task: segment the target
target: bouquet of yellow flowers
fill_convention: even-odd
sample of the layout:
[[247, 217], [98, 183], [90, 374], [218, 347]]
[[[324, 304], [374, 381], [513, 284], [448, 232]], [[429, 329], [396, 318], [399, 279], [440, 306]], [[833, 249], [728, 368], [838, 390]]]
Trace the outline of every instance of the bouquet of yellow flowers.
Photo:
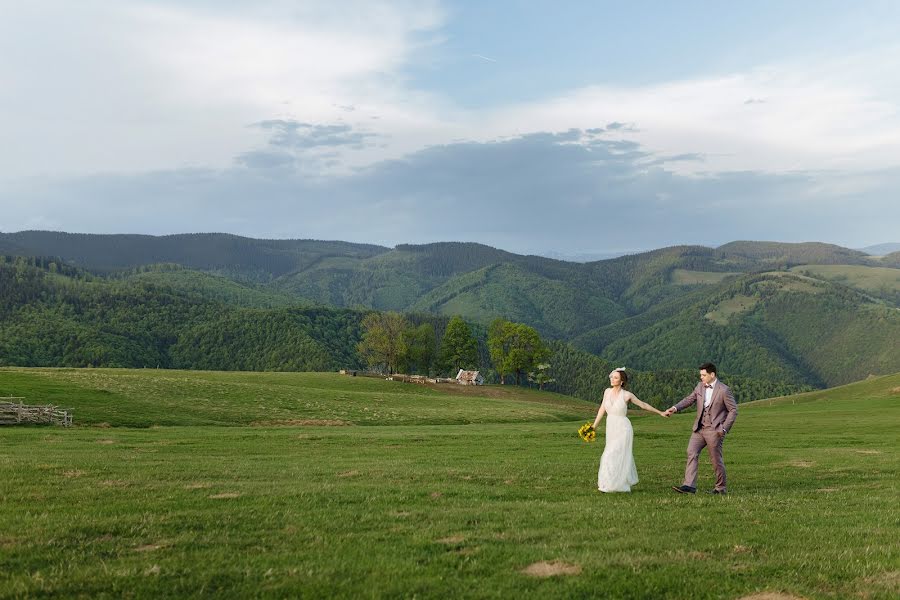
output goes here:
[[593, 442], [596, 437], [596, 431], [590, 423], [586, 423], [578, 429], [578, 433], [579, 437], [585, 442]]

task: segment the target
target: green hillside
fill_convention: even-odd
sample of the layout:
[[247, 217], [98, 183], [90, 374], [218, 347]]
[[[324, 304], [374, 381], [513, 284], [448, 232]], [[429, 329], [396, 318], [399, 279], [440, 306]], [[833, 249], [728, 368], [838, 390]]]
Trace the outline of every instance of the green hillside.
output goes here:
[[[370, 245], [304, 240], [256, 240], [223, 234], [196, 234], [156, 237], [120, 235], [110, 236], [45, 232], [0, 233], [0, 246], [33, 256], [53, 256], [90, 271], [106, 272], [160, 263], [173, 263], [242, 281], [265, 282], [282, 295], [295, 296], [302, 301], [344, 307], [407, 311], [429, 306], [443, 315], [458, 309], [470, 320], [482, 320], [510, 309], [547, 335], [570, 338], [603, 326], [617, 318], [638, 314], [735, 273], [764, 271], [804, 264], [822, 265], [837, 264], [876, 265], [863, 253], [831, 245], [814, 243], [734, 242], [715, 249], [701, 246], [680, 246], [584, 264], [564, 262], [535, 256], [522, 256], [474, 243], [441, 243], [421, 245], [398, 245], [394, 250]], [[571, 314], [563, 320], [553, 299], [558, 297], [567, 303], [586, 303], [584, 314]], [[488, 289], [479, 290], [478, 272], [491, 266], [496, 276], [480, 280]], [[491, 304], [492, 297], [505, 296], [495, 307]]]
[[859, 265], [804, 265], [791, 268], [791, 271], [814, 277], [831, 281], [859, 289], [889, 302], [896, 306], [900, 306], [900, 269], [896, 268], [863, 266]]
[[86, 234], [40, 231], [24, 231], [16, 233], [0, 233], [0, 249], [9, 248], [5, 253], [26, 256], [47, 256], [58, 257], [79, 267], [98, 272], [106, 272], [161, 263], [173, 263], [201, 270], [219, 273], [245, 280], [268, 281], [284, 274], [308, 267], [327, 257], [342, 256], [365, 258], [387, 251], [386, 247], [335, 241], [301, 240], [259, 240], [229, 234], [205, 233], [156, 236], [123, 234], [113, 235]]
[[614, 302], [585, 286], [575, 286], [568, 282], [545, 277], [516, 264], [498, 264], [459, 276], [424, 295], [409, 308], [416, 311], [450, 315], [459, 314], [485, 324], [497, 318], [527, 323], [549, 336], [564, 339], [570, 338], [594, 326], [615, 321], [625, 316], [625, 310]]
[[[72, 267], [34, 259], [19, 258], [9, 263], [0, 262], [0, 365], [64, 367], [116, 367], [243, 371], [333, 371], [343, 368], [361, 368], [363, 361], [357, 351], [364, 312], [323, 307], [246, 308], [267, 303], [277, 304], [282, 298], [214, 276], [178, 268], [156, 268], [111, 279], [98, 277]], [[606, 385], [607, 364], [597, 365], [597, 358], [555, 341], [550, 362], [555, 380], [549, 388], [595, 402]], [[637, 388], [647, 401], [659, 403], [692, 386], [697, 374], [693, 367], [682, 372], [635, 373]], [[743, 401], [807, 389], [802, 382], [747, 380], [741, 389]], [[481, 352], [480, 367], [490, 383], [498, 380], [486, 353], [486, 328], [475, 323], [473, 329]], [[438, 347], [449, 317], [420, 314], [406, 315], [414, 326], [429, 323], [435, 332]]]
[[886, 255], [877, 259], [877, 264], [882, 266], [896, 268], [900, 268], [900, 250]]
[[191, 295], [232, 306], [252, 308], [270, 308], [292, 306], [302, 306], [308, 303], [290, 294], [283, 293], [265, 286], [239, 282], [221, 275], [215, 275], [173, 264], [161, 264], [135, 268], [135, 270], [118, 273], [114, 279], [171, 289], [186, 295]]
[[319, 371], [360, 366], [355, 346], [363, 313], [329, 308], [294, 307], [263, 310], [229, 305], [171, 287], [140, 280], [107, 280], [70, 267], [21, 258], [11, 262], [0, 261], [0, 365], [42, 366], [147, 367], [235, 370], [306, 370]]
[[719, 247], [715, 250], [716, 259], [722, 264], [734, 264], [740, 271], [782, 268], [803, 264], [857, 264], [861, 265], [872, 264], [871, 260], [867, 254], [861, 251], [849, 249], [834, 245], [817, 242], [795, 243], [744, 241], [735, 241]]
[[406, 425], [569, 421], [580, 418], [594, 409], [595, 404], [563, 395], [513, 386], [488, 386], [475, 389], [451, 384], [426, 386], [366, 377], [352, 377], [335, 373], [281, 373], [190, 371], [153, 369], [41, 369], [1, 368], [0, 373], [0, 396], [18, 396], [33, 404], [52, 404], [74, 410], [78, 426], [103, 424], [116, 427], [146, 427], [158, 425], [214, 425], [218, 426], [277, 425]]
[[[729, 374], [755, 380], [753, 396], [775, 389], [760, 382], [819, 387], [898, 369], [891, 336], [896, 334], [896, 270], [860, 252], [821, 243], [734, 242], [717, 248], [680, 246], [584, 264], [514, 254], [479, 244], [449, 243], [384, 247], [304, 240], [255, 240], [219, 234], [168, 236], [108, 236], [25, 232], [0, 235], [1, 246], [56, 258], [32, 258], [45, 273], [41, 284], [26, 293], [31, 275], [8, 275], [12, 287], [4, 291], [9, 312], [0, 322], [0, 363], [55, 366], [159, 366], [171, 368], [325, 370], [360, 364], [354, 353], [361, 311], [375, 309], [429, 315], [438, 324], [457, 314], [482, 328], [496, 316], [532, 325], [544, 336], [643, 371], [664, 372], [695, 369], [699, 360], [711, 359]], [[570, 372], [566, 359], [556, 359], [554, 367]], [[794, 268], [794, 278], [775, 275]]]
[[744, 276], [716, 294], [626, 337], [620, 338], [604, 347], [603, 358], [643, 369], [688, 368], [700, 357], [708, 357], [725, 371], [755, 378], [797, 382], [816, 386], [837, 385], [875, 374], [900, 371], [900, 354], [896, 350], [900, 332], [900, 310], [873, 302], [866, 296], [845, 287], [814, 279], [783, 273]]

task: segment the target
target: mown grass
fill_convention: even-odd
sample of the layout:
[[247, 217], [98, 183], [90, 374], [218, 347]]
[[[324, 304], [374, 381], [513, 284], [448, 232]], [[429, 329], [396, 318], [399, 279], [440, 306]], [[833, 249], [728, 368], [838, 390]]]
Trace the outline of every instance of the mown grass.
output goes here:
[[74, 410], [76, 424], [88, 425], [103, 423], [114, 426], [143, 427], [158, 425], [222, 425], [226, 426], [320, 420], [362, 425], [451, 424], [573, 420], [580, 417], [591, 404], [571, 397], [512, 386], [492, 386], [473, 400], [472, 391], [455, 385], [424, 386], [365, 377], [350, 377], [332, 373], [273, 373], [104, 369], [46, 369], [0, 368], [0, 396], [22, 396], [30, 404], [51, 404]]
[[[677, 496], [668, 486], [679, 483], [692, 416], [634, 416], [635, 456], [641, 481], [632, 493], [604, 495], [596, 491], [596, 471], [602, 444], [583, 445], [574, 434], [578, 424], [591, 416], [591, 405], [573, 422], [372, 425], [367, 427], [299, 427], [7, 428], [0, 430], [0, 597], [449, 597], [735, 598], [766, 590], [810, 598], [894, 598], [898, 592], [898, 426], [900, 422], [900, 374], [840, 388], [743, 406], [735, 429], [726, 442], [730, 496]], [[407, 401], [391, 382], [324, 378], [334, 389], [369, 394], [380, 388], [386, 403]], [[540, 578], [522, 572], [539, 561], [563, 563], [579, 573]], [[40, 371], [32, 390], [70, 385], [65, 371]], [[199, 374], [196, 382], [244, 376], [275, 387], [281, 374]], [[701, 488], [712, 487], [711, 467], [701, 464]], [[523, 410], [543, 410], [544, 403], [525, 400]], [[474, 409], [495, 402], [467, 396]], [[135, 371], [109, 372], [107, 378], [129, 378]], [[429, 393], [411, 395], [426, 403]], [[445, 420], [457, 418], [451, 405]], [[92, 406], [100, 420], [103, 406]]]

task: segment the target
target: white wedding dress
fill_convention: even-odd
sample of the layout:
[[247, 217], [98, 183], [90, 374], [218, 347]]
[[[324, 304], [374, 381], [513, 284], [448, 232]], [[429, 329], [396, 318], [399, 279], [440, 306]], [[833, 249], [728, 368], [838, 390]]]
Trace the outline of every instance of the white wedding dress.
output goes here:
[[620, 389], [617, 395], [611, 388], [604, 395], [603, 403], [606, 409], [606, 441], [604, 450], [601, 457], [598, 475], [598, 489], [603, 492], [631, 492], [631, 486], [639, 482], [632, 452], [633, 438], [633, 431], [632, 426], [627, 416], [627, 404], [624, 391]]

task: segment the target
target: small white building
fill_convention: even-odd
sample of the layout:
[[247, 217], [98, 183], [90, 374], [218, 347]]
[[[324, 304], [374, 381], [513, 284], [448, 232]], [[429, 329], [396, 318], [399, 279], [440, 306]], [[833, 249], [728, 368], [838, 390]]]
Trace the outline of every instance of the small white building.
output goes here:
[[469, 371], [460, 369], [456, 377], [457, 383], [463, 385], [484, 385], [484, 379], [479, 371]]

